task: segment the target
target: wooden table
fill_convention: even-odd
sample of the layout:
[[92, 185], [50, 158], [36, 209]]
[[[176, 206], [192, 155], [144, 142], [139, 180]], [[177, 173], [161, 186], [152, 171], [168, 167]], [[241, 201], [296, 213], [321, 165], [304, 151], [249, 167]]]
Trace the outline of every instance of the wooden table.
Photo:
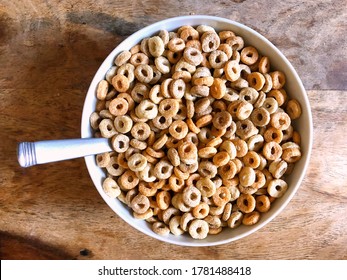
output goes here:
[[[274, 5], [272, 0], [254, 1], [170, 1], [95, 1], [43, 1], [39, 0], [23, 1], [19, 5], [16, 1], [0, 0], [0, 222], [0, 259], [263, 259], [347, 259], [347, 150], [346, 146], [347, 128], [347, 38], [347, 13], [344, 1], [289, 1]], [[303, 80], [312, 108], [314, 127], [314, 143], [310, 165], [302, 185], [296, 195], [286, 208], [276, 219], [256, 233], [233, 243], [213, 247], [197, 248], [185, 248], [160, 242], [139, 232], [125, 223], [106, 205], [92, 184], [83, 159], [79, 159], [31, 167], [26, 169], [19, 167], [16, 155], [17, 142], [53, 139], [79, 138], [82, 107], [86, 91], [94, 74], [103, 60], [114, 47], [129, 35], [141, 28], [164, 18], [190, 14], [205, 14], [219, 16], [238, 21], [251, 27], [267, 37], [287, 56]]]

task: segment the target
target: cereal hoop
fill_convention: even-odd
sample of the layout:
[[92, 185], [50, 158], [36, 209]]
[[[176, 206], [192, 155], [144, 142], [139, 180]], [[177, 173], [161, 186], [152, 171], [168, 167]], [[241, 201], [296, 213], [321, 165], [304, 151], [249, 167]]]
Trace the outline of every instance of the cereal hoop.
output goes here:
[[299, 187], [304, 177], [309, 161], [312, 147], [313, 135], [313, 128], [312, 117], [308, 98], [303, 85], [298, 75], [293, 67], [284, 55], [269, 41], [264, 37], [252, 29], [241, 24], [227, 19], [210, 16], [195, 15], [170, 18], [150, 25], [134, 33], [117, 46], [108, 56], [101, 65], [94, 77], [91, 83], [84, 103], [81, 126], [81, 134], [82, 138], [88, 138], [93, 137], [93, 133], [89, 123], [89, 117], [93, 112], [96, 105], [96, 89], [99, 82], [105, 78], [105, 74], [112, 65], [116, 55], [125, 50], [128, 50], [144, 38], [158, 34], [161, 29], [165, 29], [169, 31], [175, 30], [182, 25], [190, 25], [194, 26], [203, 25], [209, 25], [213, 27], [218, 31], [223, 30], [231, 30], [244, 39], [246, 45], [256, 46], [261, 54], [270, 58], [273, 69], [281, 70], [286, 76], [286, 81], [285, 89], [291, 98], [297, 99], [300, 103], [302, 107], [302, 116], [292, 124], [294, 129], [300, 133], [302, 141], [301, 145], [302, 157], [300, 161], [296, 163], [295, 167], [292, 173], [286, 180], [288, 184], [288, 190], [283, 196], [275, 201], [269, 211], [263, 214], [259, 222], [252, 226], [246, 226], [242, 225], [235, 229], [229, 230], [227, 229], [216, 235], [211, 235], [202, 240], [194, 240], [188, 235], [184, 234], [179, 236], [175, 236], [171, 234], [164, 236], [158, 235], [153, 232], [150, 224], [144, 221], [135, 219], [129, 209], [117, 199], [112, 199], [105, 194], [102, 188], [102, 182], [105, 177], [105, 173], [96, 165], [95, 156], [88, 156], [84, 158], [91, 178], [95, 186], [103, 199], [116, 214], [130, 225], [145, 234], [162, 241], [182, 246], [213, 246], [228, 243], [240, 239], [253, 233], [262, 228], [277, 216], [286, 206], [295, 194]]

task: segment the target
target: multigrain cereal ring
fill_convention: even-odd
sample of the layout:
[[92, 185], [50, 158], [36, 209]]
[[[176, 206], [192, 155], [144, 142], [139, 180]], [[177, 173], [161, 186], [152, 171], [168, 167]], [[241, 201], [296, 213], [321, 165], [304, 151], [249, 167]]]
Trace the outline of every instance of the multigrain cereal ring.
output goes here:
[[225, 111], [224, 111], [216, 113], [213, 117], [212, 122], [215, 128], [216, 127], [218, 129], [222, 129], [226, 128], [230, 126], [232, 121], [232, 117], [229, 112]]
[[135, 123], [131, 130], [131, 133], [132, 137], [141, 141], [146, 140], [149, 136], [151, 132], [150, 128], [148, 124], [144, 122], [137, 122], [139, 123]]
[[149, 57], [145, 54], [141, 52], [137, 52], [139, 53], [132, 54], [132, 55], [129, 62], [130, 62], [130, 64], [134, 66], [134, 70], [138, 65], [148, 65], [149, 63]]
[[207, 221], [197, 219], [192, 221], [188, 229], [188, 231], [192, 238], [197, 239], [203, 239], [207, 237], [209, 231], [209, 227]]
[[125, 92], [129, 89], [130, 83], [127, 77], [122, 74], [116, 74], [112, 79], [112, 84], [115, 89], [119, 92]]
[[271, 91], [267, 93], [267, 97], [271, 97], [275, 98], [278, 104], [278, 106], [282, 106], [286, 101], [287, 97], [287, 95], [284, 89], [272, 89]]
[[169, 50], [171, 50], [173, 52], [179, 52], [184, 50], [185, 46], [185, 41], [183, 39], [179, 38], [171, 38], [173, 39], [169, 40], [168, 45]]
[[262, 106], [260, 106], [264, 108], [271, 114], [272, 114], [277, 111], [278, 107], [278, 105], [277, 101], [273, 98], [266, 98], [264, 101]]
[[103, 168], [104, 167], [108, 166], [110, 162], [110, 153], [106, 152], [105, 153], [99, 154], [96, 156], [96, 161], [98, 166]]
[[171, 201], [171, 197], [170, 192], [166, 191], [161, 191], [156, 193], [156, 199], [159, 209], [164, 210], [168, 209], [170, 205]]
[[213, 156], [213, 163], [218, 167], [226, 165], [230, 160], [230, 156], [228, 152], [224, 151], [220, 151], [222, 152], [219, 152]]
[[219, 78], [215, 78], [211, 87], [210, 88], [210, 94], [213, 98], [218, 99], [222, 99], [226, 92], [226, 80]]
[[96, 95], [99, 100], [105, 100], [106, 96], [108, 92], [109, 84], [106, 80], [101, 80], [98, 84], [96, 91]]
[[259, 108], [255, 108], [252, 112], [250, 117], [253, 124], [260, 127], [264, 127], [269, 124], [270, 120], [270, 113], [265, 108], [261, 107]]
[[173, 167], [169, 162], [169, 161], [162, 159], [155, 165], [154, 170], [154, 175], [159, 179], [167, 179], [171, 176], [173, 171]]
[[237, 51], [241, 50], [244, 46], [244, 42], [242, 37], [238, 36], [233, 36], [226, 39], [226, 43], [230, 45], [231, 46], [233, 50], [237, 50]]
[[290, 163], [294, 163], [301, 159], [301, 152], [299, 148], [288, 148], [283, 150], [282, 158], [287, 162]]
[[200, 203], [201, 197], [201, 192], [195, 187], [192, 186], [184, 188], [182, 195], [183, 194], [182, 198], [184, 203], [190, 207], [194, 207], [198, 205]]
[[258, 68], [260, 73], [265, 74], [267, 74], [270, 70], [270, 61], [268, 57], [267, 56], [263, 56], [259, 61]]
[[114, 136], [117, 132], [115, 128], [112, 120], [110, 119], [103, 119], [99, 124], [99, 129], [102, 136], [102, 137], [106, 138], [110, 138]]
[[185, 232], [187, 231], [190, 224], [195, 218], [192, 214], [191, 212], [188, 212], [184, 213], [181, 217], [180, 221], [180, 225], [181, 229], [185, 231]]
[[175, 80], [174, 78], [170, 84], [169, 88], [170, 94], [173, 98], [177, 99], [181, 99], [184, 95], [186, 87], [186, 86], [185, 82], [181, 79], [180, 79]]
[[200, 192], [203, 197], [212, 197], [216, 190], [216, 186], [215, 185], [211, 179], [206, 177], [204, 177], [199, 179], [198, 179], [196, 183], [196, 187], [198, 188]]
[[266, 142], [270, 142], [273, 141], [279, 143], [281, 143], [283, 139], [283, 134], [282, 130], [278, 129], [274, 127], [269, 127], [269, 128], [265, 130], [264, 135], [264, 139]]
[[161, 236], [166, 236], [170, 233], [170, 229], [169, 228], [165, 223], [161, 222], [154, 222], [152, 225], [152, 231]]
[[[153, 185], [147, 182], [140, 181], [138, 187], [139, 193], [145, 195], [147, 197], [151, 197], [155, 195], [157, 191], [157, 188]], [[151, 204], [150, 205], [151, 207]]]
[[259, 55], [257, 49], [251, 46], [250, 46], [243, 48], [241, 52], [241, 56], [240, 60], [245, 64], [248, 65], [252, 65], [257, 62]]
[[154, 36], [150, 38], [149, 37], [148, 43], [148, 47], [150, 54], [154, 57], [158, 57], [162, 55], [165, 49], [165, 46], [163, 40], [158, 36]]
[[284, 130], [288, 128], [290, 126], [291, 122], [291, 120], [288, 114], [284, 112], [278, 112], [273, 114], [272, 113], [270, 120], [270, 124], [275, 128], [280, 130]]
[[250, 167], [254, 169], [258, 168], [260, 164], [260, 157], [257, 152], [252, 151], [248, 151], [246, 155], [242, 159], [245, 165], [246, 166]]
[[167, 58], [163, 56], [158, 56], [160, 57], [156, 57], [154, 61], [156, 67], [162, 74], [166, 74], [170, 73], [171, 66], [170, 62]]
[[150, 83], [153, 78], [153, 68], [148, 65], [144, 64], [139, 64], [141, 65], [136, 66], [134, 73], [138, 81], [142, 83]]
[[214, 193], [212, 197], [214, 204], [218, 206], [222, 206], [226, 204], [226, 203], [230, 201], [231, 197], [231, 195], [228, 188], [223, 186], [218, 188], [217, 188], [215, 193]]
[[114, 136], [113, 136], [111, 140], [111, 144], [113, 149], [117, 152], [120, 153], [124, 153], [129, 147], [129, 143], [130, 141], [128, 136], [123, 134], [118, 134]]
[[203, 57], [200, 50], [193, 47], [186, 47], [183, 53], [183, 58], [189, 63], [195, 66], [196, 66], [200, 65], [203, 59]]
[[273, 89], [281, 89], [284, 85], [286, 81], [284, 73], [280, 71], [274, 71], [269, 73], [272, 79]]
[[282, 149], [280, 145], [276, 142], [275, 141], [271, 141], [264, 144], [262, 152], [263, 152], [264, 157], [268, 160], [277, 160], [282, 154]]
[[158, 110], [160, 114], [166, 117], [172, 117], [176, 115], [179, 109], [179, 104], [177, 100], [175, 99], [167, 98], [169, 99], [164, 99], [159, 103]]
[[229, 219], [228, 218], [227, 223], [228, 227], [233, 229], [236, 228], [241, 225], [243, 217], [243, 216], [242, 212], [238, 211], [234, 211], [236, 212], [232, 212]]
[[217, 168], [211, 161], [207, 160], [202, 160], [198, 166], [198, 170], [199, 174], [203, 177], [214, 178], [217, 174]]
[[288, 185], [284, 180], [280, 179], [274, 179], [270, 181], [267, 187], [267, 190], [270, 196], [273, 197], [278, 198], [284, 195], [288, 187]]
[[102, 186], [105, 193], [111, 198], [115, 198], [119, 196], [121, 192], [121, 191], [116, 181], [109, 177], [103, 181], [103, 182]]
[[176, 139], [180, 140], [184, 138], [187, 135], [188, 131], [188, 127], [186, 123], [184, 121], [180, 120], [176, 120], [170, 125], [169, 130], [170, 135]]
[[212, 68], [218, 69], [223, 68], [226, 63], [228, 60], [228, 58], [225, 52], [222, 51], [217, 49], [217, 50], [212, 51], [209, 56], [209, 62]]
[[123, 116], [116, 116], [115, 120], [114, 121], [114, 126], [117, 131], [124, 134], [130, 131], [133, 125], [133, 121], [132, 120], [129, 116], [125, 115], [121, 115]]
[[265, 78], [262, 73], [256, 72], [252, 72], [247, 76], [247, 80], [250, 86], [251, 87], [258, 91], [262, 89], [264, 87], [265, 83]]
[[254, 211], [250, 213], [246, 213], [243, 218], [242, 220], [242, 224], [243, 224], [248, 226], [256, 224], [260, 219], [260, 213], [258, 211]]
[[240, 184], [244, 186], [250, 186], [255, 182], [255, 178], [256, 178], [254, 169], [248, 166], [244, 166], [239, 173], [239, 176]]
[[128, 111], [129, 105], [127, 101], [125, 99], [117, 97], [118, 98], [114, 98], [110, 103], [108, 108], [111, 114], [115, 116], [125, 115]]
[[204, 33], [201, 36], [200, 40], [202, 45], [202, 49], [205, 53], [209, 53], [215, 50], [217, 50], [220, 44], [220, 40], [219, 35], [214, 32], [208, 31]]
[[256, 201], [254, 197], [250, 194], [247, 194], [241, 193], [236, 203], [239, 210], [244, 213], [250, 213], [254, 210], [256, 205]]
[[194, 218], [200, 219], [204, 219], [209, 213], [210, 208], [208, 204], [205, 202], [200, 202], [199, 204], [192, 209], [192, 214]]
[[135, 107], [135, 111], [136, 115], [140, 118], [150, 119], [154, 119], [158, 114], [158, 106], [148, 99], [144, 99]]
[[123, 51], [119, 54], [117, 56], [114, 62], [116, 66], [120, 66], [124, 64], [130, 59], [131, 55], [132, 55], [130, 51], [124, 50], [126, 51]]
[[288, 165], [286, 161], [284, 160], [279, 159], [270, 163], [269, 168], [269, 170], [273, 177], [277, 179], [282, 177], [285, 173], [287, 169]]
[[262, 213], [268, 212], [270, 210], [271, 204], [271, 203], [268, 196], [266, 195], [258, 195], [260, 196], [256, 196], [256, 210]]
[[147, 165], [147, 161], [146, 157], [141, 154], [137, 153], [129, 157], [128, 161], [128, 165], [129, 169], [135, 172], [144, 170]]
[[290, 100], [289, 100], [286, 106], [286, 111], [289, 116], [292, 120], [294, 120], [300, 117], [302, 112], [302, 110], [300, 104], [297, 100], [293, 99], [292, 99]]
[[272, 80], [270, 75], [265, 73], [266, 74], [263, 74], [265, 81], [263, 88], [261, 90], [266, 93], [270, 92], [272, 88]]

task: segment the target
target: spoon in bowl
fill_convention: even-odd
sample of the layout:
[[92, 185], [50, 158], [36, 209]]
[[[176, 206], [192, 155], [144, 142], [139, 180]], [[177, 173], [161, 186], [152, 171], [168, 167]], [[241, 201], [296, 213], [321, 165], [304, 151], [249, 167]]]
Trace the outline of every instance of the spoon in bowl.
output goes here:
[[107, 138], [81, 138], [79, 139], [48, 140], [33, 142], [22, 142], [18, 144], [17, 153], [18, 161], [21, 167], [29, 167], [34, 165], [65, 160], [78, 158], [112, 151], [112, 149]]

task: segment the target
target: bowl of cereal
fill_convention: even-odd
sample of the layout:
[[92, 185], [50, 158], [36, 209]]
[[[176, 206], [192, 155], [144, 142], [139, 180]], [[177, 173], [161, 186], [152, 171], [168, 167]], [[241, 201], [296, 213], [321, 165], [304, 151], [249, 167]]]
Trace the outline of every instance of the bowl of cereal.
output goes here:
[[119, 44], [104, 61], [93, 78], [84, 103], [81, 128], [82, 138], [100, 137], [108, 139], [113, 151], [84, 158], [93, 182], [101, 196], [111, 209], [130, 225], [147, 235], [169, 243], [186, 246], [209, 246], [222, 244], [243, 238], [263, 227], [278, 215], [294, 196], [302, 181], [309, 161], [312, 143], [312, 118], [308, 99], [301, 81], [291, 64], [275, 46], [259, 33], [241, 24], [224, 18], [197, 15], [172, 18], [155, 23], [138, 31]]

